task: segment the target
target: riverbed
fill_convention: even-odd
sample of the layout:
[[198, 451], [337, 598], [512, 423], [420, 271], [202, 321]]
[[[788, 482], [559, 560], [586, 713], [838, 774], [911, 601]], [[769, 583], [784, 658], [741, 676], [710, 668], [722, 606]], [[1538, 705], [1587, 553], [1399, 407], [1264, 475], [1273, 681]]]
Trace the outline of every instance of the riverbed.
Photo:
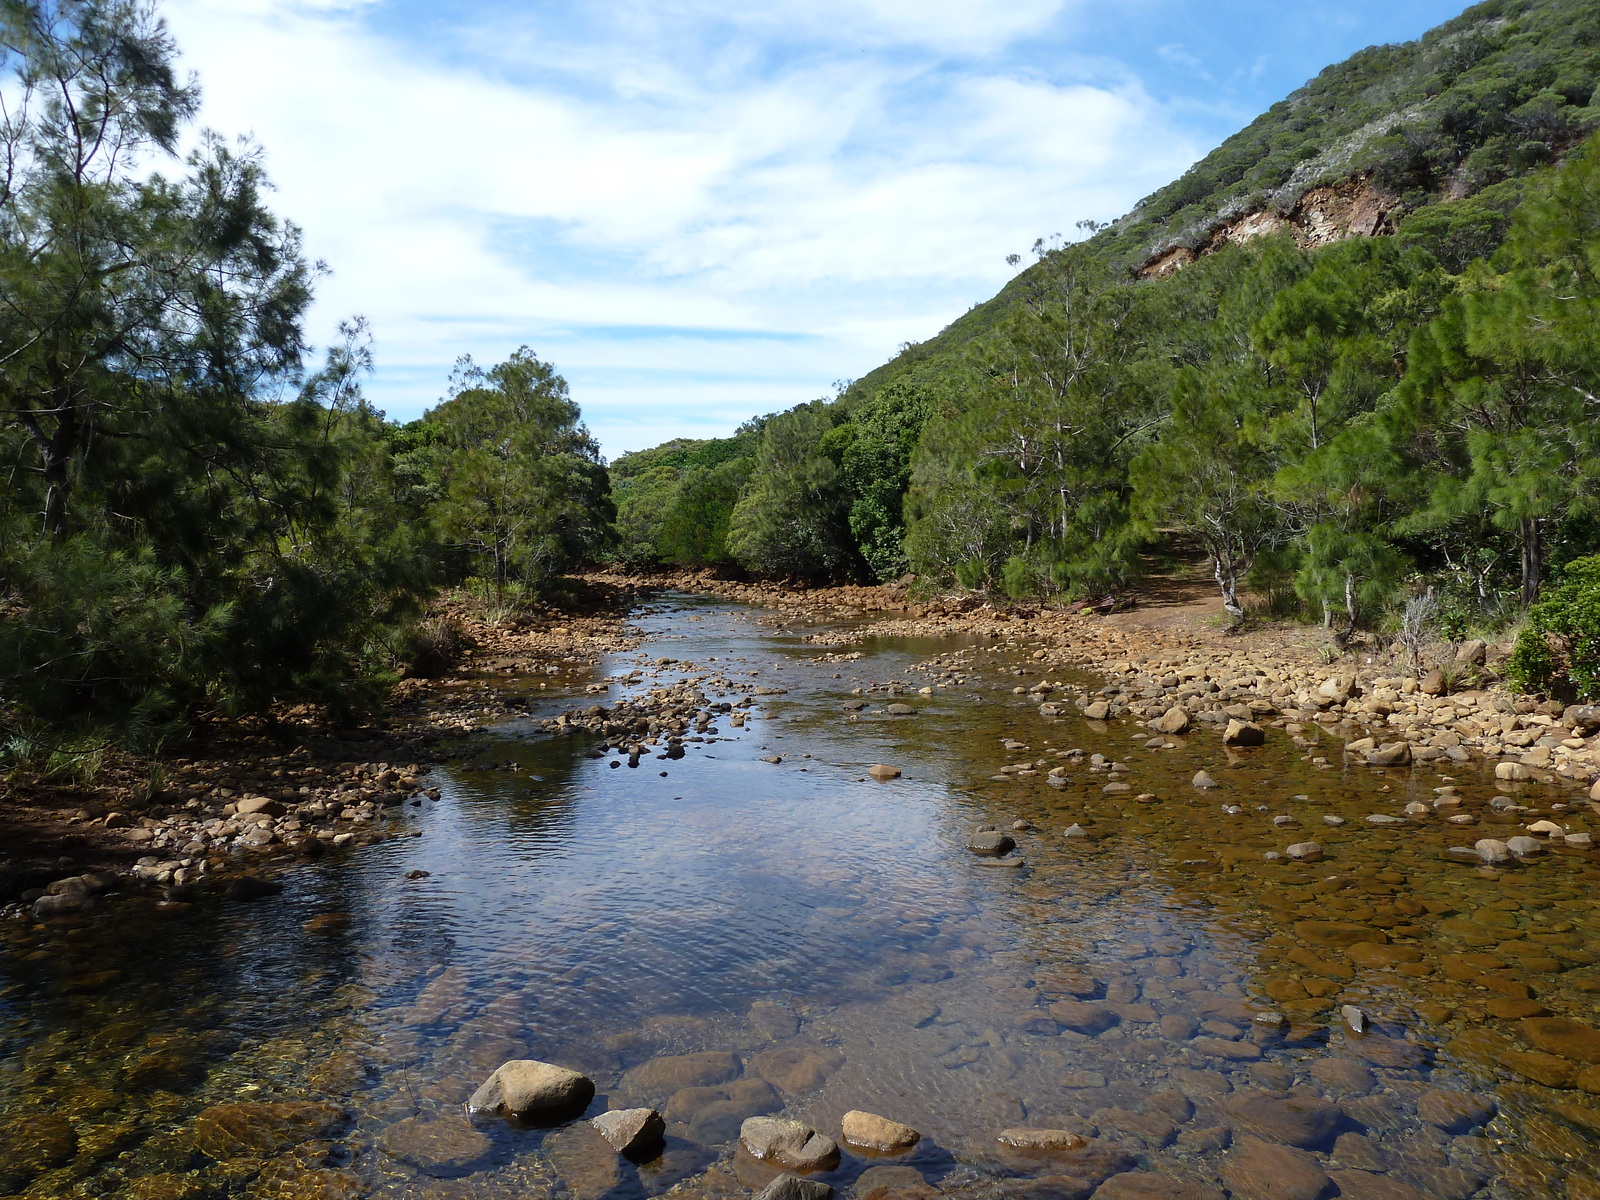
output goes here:
[[[1383, 769], [1347, 765], [1336, 735], [1269, 728], [1265, 746], [1229, 752], [1214, 730], [1163, 738], [1133, 720], [1087, 721], [1068, 705], [1051, 717], [1016, 684], [1040, 677], [1027, 641], [872, 638], [841, 651], [825, 636], [858, 623], [773, 625], [762, 611], [703, 597], [663, 596], [634, 614], [645, 641], [564, 687], [498, 678], [494, 686], [527, 696], [527, 715], [478, 733], [426, 780], [439, 797], [397, 810], [395, 837], [336, 858], [284, 868], [282, 895], [252, 903], [121, 901], [83, 918], [13, 923], [0, 934], [0, 1195], [170, 1197], [720, 1197], [762, 1185], [764, 1167], [734, 1152], [744, 1118], [778, 1113], [835, 1137], [846, 1110], [875, 1112], [923, 1132], [910, 1156], [880, 1160], [849, 1153], [821, 1180], [862, 1195], [1138, 1196], [1595, 1197], [1600, 1039], [1594, 1030], [1597, 867], [1587, 852], [1557, 847], [1499, 870], [1449, 860], [1448, 847], [1587, 812], [1580, 795], [1538, 783], [1500, 784], [1476, 762]], [[584, 1122], [546, 1130], [466, 1115], [462, 1103], [498, 1064], [521, 1057], [580, 1069], [598, 1084], [592, 1112], [644, 1104], [667, 1117], [666, 1153], [639, 1165], [618, 1158]], [[637, 756], [584, 731], [551, 737], [541, 718], [673, 685], [703, 696], [704, 730]], [[1022, 1153], [998, 1140], [1013, 1128], [1070, 1130], [1096, 1149], [1089, 1159]], [[1017, 842], [1002, 860], [967, 849], [984, 824]], [[1285, 847], [1314, 839], [1321, 859], [1291, 862]], [[1058, 687], [1096, 682], [1051, 668]]]

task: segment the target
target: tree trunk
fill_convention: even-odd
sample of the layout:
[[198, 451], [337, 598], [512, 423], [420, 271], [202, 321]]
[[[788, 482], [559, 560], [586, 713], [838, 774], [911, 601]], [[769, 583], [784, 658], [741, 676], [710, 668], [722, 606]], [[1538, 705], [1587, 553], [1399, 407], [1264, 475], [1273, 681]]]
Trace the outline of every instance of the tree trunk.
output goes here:
[[1219, 585], [1225, 610], [1236, 619], [1243, 616], [1243, 610], [1237, 599], [1238, 575], [1237, 569], [1230, 559], [1226, 559], [1222, 554], [1214, 554], [1214, 575]]
[[1522, 587], [1521, 595], [1522, 606], [1526, 609], [1536, 601], [1542, 581], [1542, 525], [1541, 518], [1525, 518], [1520, 522]]

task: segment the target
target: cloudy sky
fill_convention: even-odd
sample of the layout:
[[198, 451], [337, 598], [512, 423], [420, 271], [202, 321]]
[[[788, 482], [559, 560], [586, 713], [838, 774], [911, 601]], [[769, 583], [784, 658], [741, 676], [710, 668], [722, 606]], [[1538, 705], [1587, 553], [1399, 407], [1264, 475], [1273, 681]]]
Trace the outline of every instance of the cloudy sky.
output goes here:
[[163, 10], [205, 92], [204, 122], [225, 133], [252, 133], [265, 148], [281, 212], [304, 226], [309, 252], [333, 268], [320, 290], [312, 331], [325, 341], [342, 315], [366, 314], [376, 332], [378, 369], [368, 391], [392, 417], [412, 418], [437, 401], [458, 355], [492, 364], [523, 343], [561, 369], [610, 457], [675, 436], [721, 436], [747, 417], [831, 393], [833, 381], [864, 375], [906, 341], [928, 338], [1007, 279], [1006, 256], [1087, 219], [1112, 219], [1323, 66], [1371, 43], [1408, 39], [1461, 10], [1456, 0], [736, 0], [167, 0]]

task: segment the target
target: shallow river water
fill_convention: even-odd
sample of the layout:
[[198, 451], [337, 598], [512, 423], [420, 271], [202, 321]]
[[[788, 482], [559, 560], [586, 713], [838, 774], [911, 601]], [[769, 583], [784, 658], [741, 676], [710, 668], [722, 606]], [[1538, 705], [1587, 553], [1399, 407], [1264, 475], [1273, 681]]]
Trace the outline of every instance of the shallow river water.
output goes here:
[[[795, 1117], [836, 1138], [846, 1110], [877, 1112], [924, 1132], [913, 1155], [889, 1161], [846, 1155], [822, 1180], [863, 1197], [932, 1195], [919, 1187], [1036, 1199], [1088, 1196], [1109, 1170], [1104, 1196], [1371, 1197], [1600, 1197], [1600, 1035], [1594, 1031], [1600, 869], [1583, 852], [1556, 851], [1501, 873], [1449, 861], [1444, 850], [1552, 815], [1581, 827], [1582, 795], [1496, 781], [1477, 764], [1381, 771], [1343, 766], [1337, 737], [1270, 730], [1265, 748], [1229, 755], [1214, 730], [1154, 741], [1138, 723], [1045, 716], [1012, 686], [1039, 678], [1028, 644], [867, 640], [852, 660], [732, 603], [666, 596], [636, 613], [645, 644], [600, 665], [595, 678], [633, 679], [593, 697], [539, 693], [530, 717], [477, 735], [430, 779], [441, 799], [401, 810], [412, 832], [338, 860], [287, 868], [284, 895], [252, 904], [114, 902], [94, 917], [0, 930], [0, 1197], [610, 1197], [738, 1195], [771, 1175], [733, 1151], [742, 1119], [763, 1112]], [[644, 1165], [619, 1160], [584, 1122], [549, 1131], [466, 1116], [462, 1102], [499, 1062], [528, 1056], [584, 1070], [600, 1088], [592, 1110], [650, 1104], [668, 1117], [667, 1152]], [[744, 728], [721, 715], [702, 741], [634, 766], [590, 736], [539, 733], [535, 717], [688, 679], [711, 706], [763, 690]], [[1101, 1140], [1093, 1164], [1017, 1154], [995, 1140], [1010, 1127], [1065, 1129]], [[1026, 867], [999, 866], [965, 848], [979, 824], [1011, 826]], [[1447, 826], [1438, 815], [1373, 824], [1453, 786], [1478, 826]], [[1263, 853], [1314, 837], [1327, 855], [1312, 865], [1266, 861]], [[1357, 1005], [1372, 1023], [1361, 1037], [1343, 1028], [1340, 1006]], [[902, 768], [894, 781], [867, 777], [874, 762]], [[1204, 767], [1221, 786], [1198, 792], [1190, 778]], [[1489, 804], [1512, 786], [1516, 812]]]

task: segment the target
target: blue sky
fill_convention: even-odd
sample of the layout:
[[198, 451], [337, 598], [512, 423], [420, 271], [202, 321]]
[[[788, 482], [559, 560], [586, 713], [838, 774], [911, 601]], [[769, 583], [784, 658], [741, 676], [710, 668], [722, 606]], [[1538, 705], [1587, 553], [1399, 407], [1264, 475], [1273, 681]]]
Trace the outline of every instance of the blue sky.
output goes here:
[[438, 400], [457, 356], [493, 363], [524, 343], [563, 372], [609, 457], [678, 436], [722, 436], [747, 417], [831, 393], [834, 381], [859, 376], [995, 292], [1011, 272], [1004, 258], [1086, 219], [1113, 219], [1321, 68], [1369, 44], [1410, 39], [1462, 9], [1454, 0], [1345, 0], [1337, 4], [1248, 0], [613, 0], [607, 3], [381, 0], [169, 0], [163, 9], [205, 94], [204, 122], [226, 133], [251, 133], [264, 145], [281, 212], [304, 227], [309, 253], [328, 262], [311, 331], [325, 340], [343, 315], [366, 314], [378, 339], [371, 397], [392, 416], [410, 419]]

